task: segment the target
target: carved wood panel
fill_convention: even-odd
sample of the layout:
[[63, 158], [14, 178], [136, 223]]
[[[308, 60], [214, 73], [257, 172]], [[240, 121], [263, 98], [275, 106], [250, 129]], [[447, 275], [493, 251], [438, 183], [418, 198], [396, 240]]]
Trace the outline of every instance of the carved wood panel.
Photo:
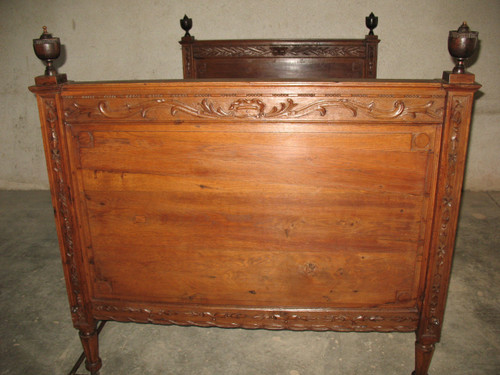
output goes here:
[[160, 98], [152, 98], [140, 95], [132, 98], [83, 98], [67, 97], [64, 102], [65, 120], [69, 122], [80, 122], [88, 119], [117, 120], [141, 119], [158, 121], [171, 119], [200, 120], [206, 119], [229, 120], [294, 120], [377, 121], [440, 122], [443, 116], [443, 96], [415, 97], [388, 97], [383, 94], [357, 96], [353, 95], [289, 94], [271, 95], [257, 94], [241, 95], [230, 93], [200, 97], [182, 97], [166, 95]]
[[100, 319], [172, 325], [188, 325], [204, 327], [262, 329], [281, 330], [279, 329], [324, 331], [329, 330], [342, 331], [375, 332], [410, 332], [415, 330], [419, 315], [415, 312], [397, 311], [390, 313], [385, 312], [379, 314], [373, 311], [362, 311], [354, 312], [327, 310], [319, 312], [270, 310], [255, 310], [251, 311], [238, 309], [228, 309], [214, 308], [213, 310], [196, 308], [192, 310], [151, 306], [146, 307], [126, 306], [121, 306], [111, 303], [107, 304], [98, 303], [94, 304], [94, 313]]
[[[270, 78], [293, 79], [366, 78], [376, 78], [378, 38], [374, 36], [366, 36], [365, 39], [337, 39], [297, 40], [199, 40], [189, 37], [182, 40], [184, 78]], [[352, 68], [364, 67], [360, 70]]]
[[241, 46], [235, 45], [233, 46], [229, 45], [219, 46], [215, 45], [211, 46], [207, 46], [201, 45], [193, 47], [193, 52], [194, 58], [200, 58], [233, 57], [237, 58], [242, 57], [267, 57], [271, 56], [278, 57], [303, 57], [318, 56], [341, 57], [364, 57], [366, 52], [365, 46], [327, 46], [309, 45], [305, 44], [303, 45], [251, 45]]

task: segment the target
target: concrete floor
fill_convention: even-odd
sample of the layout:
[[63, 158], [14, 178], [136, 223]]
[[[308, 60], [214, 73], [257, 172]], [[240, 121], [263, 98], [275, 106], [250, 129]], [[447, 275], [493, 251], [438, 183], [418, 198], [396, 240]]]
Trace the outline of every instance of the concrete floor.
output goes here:
[[[104, 364], [100, 375], [192, 374], [201, 375], [288, 375], [411, 374], [414, 361], [414, 334], [398, 334], [273, 331], [163, 326], [113, 322], [107, 324], [100, 337], [101, 355]], [[67, 374], [82, 351], [77, 331], [72, 328], [66, 295], [49, 193], [45, 191], [0, 191], [0, 375]], [[434, 375], [500, 375], [500, 257], [500, 192], [480, 193], [467, 192], [464, 196], [454, 265], [441, 343], [437, 345], [430, 373]]]

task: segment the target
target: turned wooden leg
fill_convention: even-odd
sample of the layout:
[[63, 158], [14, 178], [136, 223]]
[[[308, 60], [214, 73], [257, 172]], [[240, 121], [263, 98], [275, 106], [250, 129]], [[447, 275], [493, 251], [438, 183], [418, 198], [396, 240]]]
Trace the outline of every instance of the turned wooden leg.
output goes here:
[[90, 371], [91, 375], [98, 375], [99, 370], [102, 366], [102, 362], [99, 356], [98, 339], [98, 333], [95, 328], [91, 331], [87, 332], [81, 329], [79, 333], [86, 359], [85, 364], [86, 370]]
[[434, 344], [422, 344], [417, 341], [415, 344], [415, 371], [413, 371], [412, 375], [428, 375], [428, 371], [432, 358], [435, 346]]

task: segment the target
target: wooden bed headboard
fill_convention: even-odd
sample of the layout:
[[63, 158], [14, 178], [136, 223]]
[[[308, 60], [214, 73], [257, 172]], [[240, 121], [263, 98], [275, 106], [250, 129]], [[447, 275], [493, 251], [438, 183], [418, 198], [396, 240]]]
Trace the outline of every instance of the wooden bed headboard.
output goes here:
[[277, 39], [255, 40], [250, 39], [232, 40], [197, 40], [188, 33], [192, 25], [192, 20], [186, 16], [181, 21], [181, 27], [187, 32], [179, 43], [182, 45], [183, 73], [184, 78], [206, 78], [210, 79], [223, 78], [296, 79], [360, 78], [376, 78], [377, 66], [377, 52], [379, 40], [373, 31], [377, 24], [377, 18], [372, 13], [366, 20], [366, 24], [370, 31], [363, 39], [305, 39], [285, 40]]

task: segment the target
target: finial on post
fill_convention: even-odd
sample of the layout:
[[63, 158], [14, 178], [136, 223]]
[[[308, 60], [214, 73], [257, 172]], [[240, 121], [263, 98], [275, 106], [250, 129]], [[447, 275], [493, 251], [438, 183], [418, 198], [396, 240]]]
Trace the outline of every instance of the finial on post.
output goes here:
[[365, 17], [365, 23], [366, 27], [370, 30], [368, 35], [374, 35], [374, 34], [373, 30], [377, 27], [378, 23], [378, 17], [375, 16], [373, 12], [372, 11], [368, 17]]
[[189, 31], [192, 27], [192, 19], [184, 15], [184, 16], [180, 21], [181, 28], [185, 31], [185, 34], [183, 38], [181, 39], [189, 39], [193, 37], [189, 34]]
[[460, 27], [456, 30], [449, 31], [448, 44], [448, 50], [451, 56], [457, 60], [456, 66], [454, 67], [453, 71], [447, 71], [443, 72], [443, 80], [451, 84], [474, 84], [475, 79], [475, 75], [465, 71], [465, 60], [471, 57], [474, 53], [476, 49], [478, 40], [478, 32], [474, 31], [471, 31], [465, 20]]
[[35, 82], [42, 85], [56, 83], [60, 83], [66, 81], [66, 74], [58, 74], [56, 69], [53, 65], [53, 61], [60, 56], [61, 48], [60, 39], [51, 35], [47, 30], [47, 26], [43, 26], [43, 32], [38, 39], [33, 39], [33, 46], [36, 56], [40, 59], [45, 62], [46, 66], [44, 76], [36, 77]]
[[46, 63], [45, 76], [54, 76], [58, 73], [53, 65], [53, 60], [58, 58], [60, 54], [61, 47], [59, 38], [53, 37], [52, 34], [48, 33], [46, 26], [43, 26], [43, 32], [38, 39], [33, 39], [33, 46], [36, 56], [40, 59]]
[[449, 32], [448, 43], [448, 48], [450, 55], [456, 59], [457, 63], [453, 70], [453, 73], [458, 74], [466, 74], [465, 64], [465, 60], [471, 57], [476, 50], [478, 38], [478, 32], [474, 31], [471, 31], [465, 20], [460, 27], [455, 31], [453, 30]]

